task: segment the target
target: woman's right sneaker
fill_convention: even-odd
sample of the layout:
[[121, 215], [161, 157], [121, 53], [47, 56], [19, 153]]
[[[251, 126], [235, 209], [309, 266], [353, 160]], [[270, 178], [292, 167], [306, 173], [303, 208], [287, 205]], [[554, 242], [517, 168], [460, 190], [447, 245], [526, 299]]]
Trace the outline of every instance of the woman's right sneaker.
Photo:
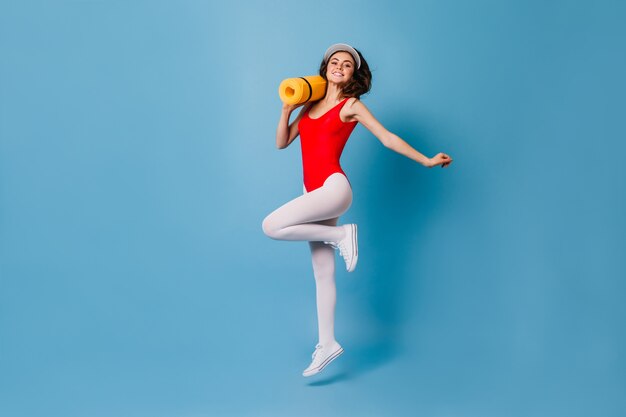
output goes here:
[[330, 245], [336, 249], [338, 249], [346, 264], [346, 268], [348, 272], [352, 272], [355, 268], [358, 260], [358, 251], [357, 228], [357, 224], [347, 224], [342, 226], [345, 231], [345, 237], [338, 242], [323, 242]]

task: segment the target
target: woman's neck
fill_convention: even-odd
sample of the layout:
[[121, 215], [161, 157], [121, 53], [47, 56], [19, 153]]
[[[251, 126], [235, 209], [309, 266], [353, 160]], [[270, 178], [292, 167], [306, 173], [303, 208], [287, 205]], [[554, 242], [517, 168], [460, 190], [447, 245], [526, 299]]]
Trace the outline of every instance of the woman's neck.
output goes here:
[[344, 98], [342, 88], [338, 85], [334, 83], [330, 82], [329, 82], [324, 100], [325, 102], [332, 103], [339, 101]]

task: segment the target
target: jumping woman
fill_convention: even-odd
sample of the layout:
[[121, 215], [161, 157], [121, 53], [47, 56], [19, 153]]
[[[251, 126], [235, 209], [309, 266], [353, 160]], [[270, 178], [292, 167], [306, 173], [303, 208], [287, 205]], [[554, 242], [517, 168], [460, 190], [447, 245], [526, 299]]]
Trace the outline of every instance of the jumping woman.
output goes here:
[[352, 201], [351, 186], [339, 162], [344, 146], [357, 123], [361, 123], [386, 147], [419, 163], [426, 167], [449, 166], [453, 159], [441, 152], [429, 159], [396, 135], [388, 131], [371, 113], [359, 98], [371, 89], [371, 73], [367, 63], [360, 52], [346, 44], [335, 44], [328, 48], [321, 63], [319, 73], [327, 81], [326, 94], [320, 101], [305, 104], [295, 120], [290, 125], [289, 120], [292, 112], [301, 105], [283, 104], [276, 135], [276, 144], [279, 149], [287, 148], [299, 134], [301, 140], [304, 186], [304, 193], [275, 210], [265, 218], [262, 225], [264, 233], [272, 239], [309, 242], [316, 285], [318, 328], [318, 343], [312, 356], [312, 362], [302, 373], [306, 377], [319, 373], [333, 360], [343, 353], [343, 349], [334, 337], [334, 319], [336, 299], [335, 272], [335, 249], [339, 250], [349, 272], [354, 271], [358, 258], [357, 224], [337, 225], [339, 217], [347, 211]]

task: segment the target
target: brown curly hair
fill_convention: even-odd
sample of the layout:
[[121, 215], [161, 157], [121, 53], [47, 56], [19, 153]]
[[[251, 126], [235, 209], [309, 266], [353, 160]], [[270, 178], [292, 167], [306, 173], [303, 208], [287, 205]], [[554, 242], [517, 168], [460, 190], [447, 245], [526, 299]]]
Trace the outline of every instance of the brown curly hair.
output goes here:
[[[354, 97], [358, 99], [362, 95], [370, 91], [371, 87], [372, 74], [366, 61], [360, 51], [355, 49], [359, 56], [361, 63], [360, 67], [354, 71], [352, 77], [342, 90], [342, 95], [345, 97]], [[330, 60], [330, 56], [327, 61], [323, 60], [320, 65], [319, 74], [321, 76], [327, 81], [326, 74], [328, 63]]]

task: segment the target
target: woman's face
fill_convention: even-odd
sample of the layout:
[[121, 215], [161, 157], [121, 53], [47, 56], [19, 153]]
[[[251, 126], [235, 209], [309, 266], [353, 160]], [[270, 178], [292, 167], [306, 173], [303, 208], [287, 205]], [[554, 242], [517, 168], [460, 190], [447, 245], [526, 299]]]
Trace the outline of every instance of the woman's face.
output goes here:
[[351, 54], [340, 50], [331, 56], [328, 62], [326, 77], [328, 80], [338, 84], [344, 84], [349, 81], [354, 73], [355, 67], [355, 63]]

